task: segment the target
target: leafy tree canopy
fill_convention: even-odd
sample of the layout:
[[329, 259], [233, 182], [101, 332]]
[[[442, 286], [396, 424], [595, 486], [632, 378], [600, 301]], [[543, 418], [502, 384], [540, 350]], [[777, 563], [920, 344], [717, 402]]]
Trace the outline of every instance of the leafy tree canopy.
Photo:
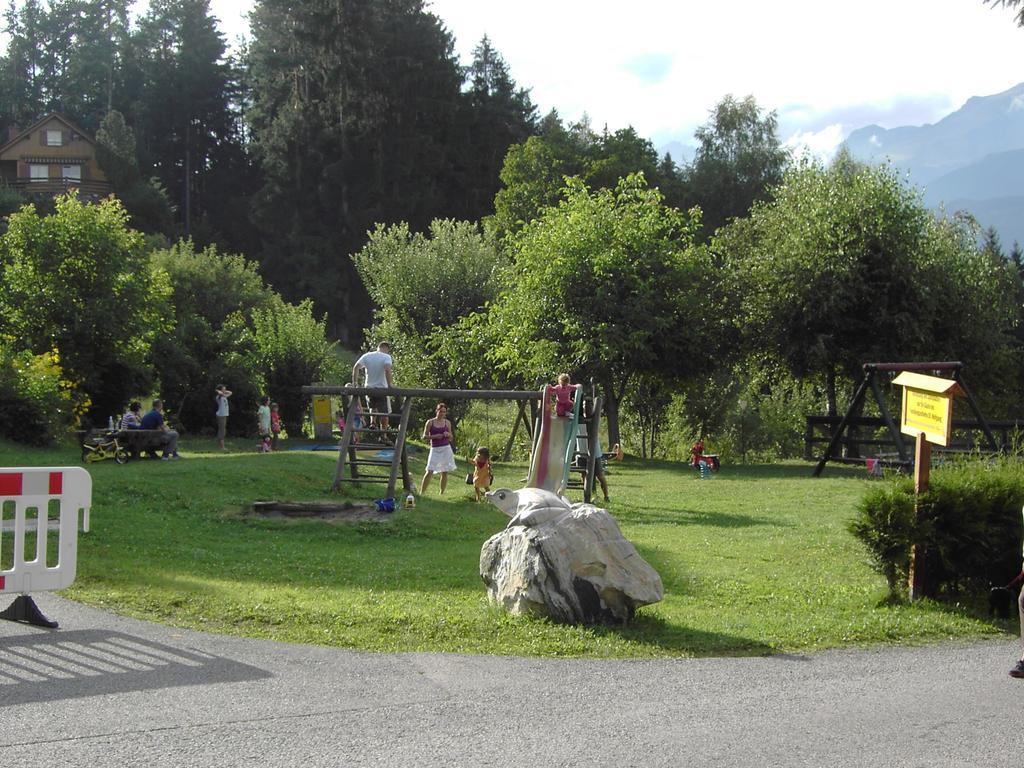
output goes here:
[[0, 282], [5, 286], [0, 295], [0, 336], [17, 340], [36, 355], [54, 351], [65, 376], [91, 405], [91, 416], [103, 418], [118, 412], [129, 395], [147, 389], [150, 349], [155, 337], [171, 327], [170, 290], [166, 273], [151, 269], [140, 234], [127, 228], [127, 214], [117, 199], [110, 198], [97, 205], [84, 204], [72, 195], [57, 198], [55, 214], [41, 218], [30, 205], [10, 216], [8, 231], [0, 239]]
[[[462, 388], [472, 383], [464, 365], [469, 350], [458, 344], [449, 347], [444, 342], [451, 328], [462, 318], [480, 310], [497, 295], [503, 260], [498, 255], [492, 240], [473, 223], [438, 220], [432, 223], [428, 234], [412, 233], [405, 223], [388, 227], [378, 226], [365, 246], [353, 257], [358, 271], [376, 305], [375, 325], [366, 332], [371, 340], [388, 340], [392, 345], [397, 379], [402, 385], [445, 388]], [[460, 405], [454, 405], [453, 416], [458, 417]]]
[[937, 221], [912, 190], [908, 190], [889, 168], [858, 165], [842, 154], [829, 169], [806, 159], [788, 172], [773, 202], [755, 204], [749, 219], [739, 219], [719, 232], [712, 247], [725, 258], [728, 286], [741, 299], [740, 320], [752, 347], [771, 350], [799, 377], [817, 373], [830, 382], [830, 410], [835, 413], [834, 376], [859, 377], [863, 362], [923, 359], [958, 359], [988, 366], [998, 363], [1008, 330], [1015, 324], [1013, 269], [1003, 260], [977, 250], [973, 236], [956, 220]]
[[740, 100], [728, 95], [712, 110], [709, 122], [697, 129], [696, 134], [699, 144], [693, 163], [688, 172], [689, 203], [699, 205], [703, 211], [704, 236], [708, 237], [721, 226], [733, 218], [745, 216], [755, 201], [766, 199], [771, 188], [780, 182], [788, 160], [788, 153], [781, 147], [777, 133], [777, 119], [774, 112], [763, 114], [752, 95]]
[[[254, 412], [264, 385], [258, 365], [251, 320], [254, 312], [272, 306], [274, 294], [265, 286], [255, 264], [238, 255], [219, 254], [214, 245], [197, 252], [191, 240], [184, 240], [169, 248], [157, 251], [152, 256], [153, 267], [169, 275], [176, 321], [173, 331], [159, 337], [154, 344], [154, 364], [162, 395], [179, 424], [189, 431], [197, 431], [210, 426], [214, 388], [221, 383], [228, 383], [233, 392], [232, 407], [239, 413]], [[228, 427], [236, 434], [245, 434], [250, 426], [241, 419], [231, 419]]]
[[579, 382], [592, 378], [600, 385], [608, 407], [610, 440], [618, 442], [617, 405], [634, 376], [649, 373], [671, 379], [684, 378], [706, 369], [711, 359], [700, 337], [688, 333], [689, 321], [700, 316], [700, 305], [710, 291], [711, 266], [701, 251], [691, 246], [700, 220], [664, 205], [661, 194], [648, 186], [642, 174], [633, 174], [619, 182], [615, 189], [589, 190], [579, 178], [567, 179], [563, 200], [545, 210], [513, 238], [510, 248], [514, 263], [506, 278], [506, 289], [490, 307], [487, 317], [492, 345], [485, 354], [504, 374], [546, 380], [566, 370]]

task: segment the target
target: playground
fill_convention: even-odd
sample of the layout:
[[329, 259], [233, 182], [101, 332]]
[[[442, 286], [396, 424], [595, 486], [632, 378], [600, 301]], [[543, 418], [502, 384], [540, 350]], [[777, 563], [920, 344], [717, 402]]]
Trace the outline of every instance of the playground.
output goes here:
[[[870, 481], [863, 469], [839, 466], [813, 481], [804, 462], [727, 466], [706, 481], [687, 463], [631, 460], [609, 464], [610, 510], [645, 559], [662, 574], [665, 600], [642, 609], [628, 627], [578, 627], [510, 616], [488, 605], [478, 572], [480, 544], [507, 524], [507, 518], [490, 505], [474, 503], [471, 487], [453, 483], [443, 498], [434, 491], [418, 498], [415, 509], [399, 508], [384, 520], [335, 521], [251, 515], [252, 504], [263, 500], [368, 502], [381, 495], [381, 485], [347, 482], [342, 495], [329, 493], [338, 452], [220, 453], [214, 441], [190, 440], [182, 462], [94, 463], [91, 532], [79, 536], [78, 578], [64, 596], [128, 616], [219, 633], [364, 650], [459, 652], [505, 655], [601, 658], [743, 656], [812, 651], [829, 648], [1015, 637], [1015, 622], [989, 618], [983, 605], [922, 602], [885, 606], [886, 585], [846, 526]], [[79, 459], [77, 445], [41, 451], [0, 442], [0, 461], [9, 466], [72, 466]], [[494, 462], [495, 486], [518, 487], [530, 469], [525, 462]], [[409, 455], [410, 471], [417, 478], [426, 455], [421, 451]]]

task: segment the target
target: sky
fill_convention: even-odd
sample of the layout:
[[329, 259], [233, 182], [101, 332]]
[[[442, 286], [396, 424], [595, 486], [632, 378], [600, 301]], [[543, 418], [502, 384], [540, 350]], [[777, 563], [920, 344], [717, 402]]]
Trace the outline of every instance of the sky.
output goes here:
[[[884, 128], [933, 123], [960, 107], [970, 97], [1000, 93], [1024, 80], [1020, 59], [1024, 30], [1015, 26], [1012, 10], [986, 5], [980, 0], [699, 0], [424, 0], [454, 36], [462, 63], [469, 63], [472, 50], [485, 33], [504, 58], [518, 86], [529, 88], [542, 116], [554, 107], [566, 123], [588, 116], [595, 130], [631, 127], [661, 150], [694, 144], [693, 130], [708, 120], [710, 110], [728, 93], [740, 98], [752, 94], [761, 108], [777, 112], [780, 138], [790, 146], [804, 146], [827, 158], [851, 131], [874, 123]], [[249, 31], [244, 16], [253, 0], [211, 0], [211, 9], [230, 43]]]

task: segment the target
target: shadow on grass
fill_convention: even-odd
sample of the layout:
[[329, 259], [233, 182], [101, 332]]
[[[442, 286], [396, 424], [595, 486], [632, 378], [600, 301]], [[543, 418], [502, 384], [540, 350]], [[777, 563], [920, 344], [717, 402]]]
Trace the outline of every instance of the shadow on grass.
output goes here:
[[986, 595], [962, 593], [964, 594], [944, 596], [937, 598], [928, 598], [912, 603], [904, 599], [885, 598], [876, 605], [878, 609], [895, 608], [907, 608], [911, 606], [919, 610], [944, 614], [977, 621], [994, 629], [1016, 635], [1021, 627], [1017, 612], [1011, 609], [1009, 618], [1003, 618], [992, 615], [989, 611]]
[[[804, 462], [793, 460], [784, 463], [770, 464], [722, 464], [721, 469], [713, 474], [713, 479], [734, 480], [803, 479], [813, 480], [812, 473], [816, 462]], [[651, 470], [679, 476], [689, 476], [698, 481], [698, 470], [686, 462], [649, 459], [645, 460], [627, 459], [621, 466], [626, 475]], [[837, 464], [829, 464], [823, 474], [836, 477], [865, 478], [864, 467]]]
[[615, 637], [628, 642], [659, 648], [674, 655], [700, 657], [716, 657], [731, 656], [736, 657], [772, 655], [776, 649], [772, 646], [756, 639], [701, 630], [668, 622], [657, 616], [647, 616], [641, 610], [634, 622], [622, 627], [604, 626], [594, 628], [595, 635], [606, 637]]
[[680, 526], [699, 525], [726, 528], [742, 528], [760, 526], [781, 528], [792, 527], [792, 524], [768, 518], [739, 514], [719, 513], [688, 509], [677, 509], [650, 507], [642, 509], [624, 507], [611, 510], [614, 517], [621, 522], [641, 524], [664, 524]]

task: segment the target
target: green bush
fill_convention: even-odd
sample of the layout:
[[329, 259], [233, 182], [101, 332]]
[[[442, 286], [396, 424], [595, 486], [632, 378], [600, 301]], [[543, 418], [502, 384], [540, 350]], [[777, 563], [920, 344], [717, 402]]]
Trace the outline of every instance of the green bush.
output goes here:
[[1020, 570], [1022, 537], [1021, 510], [1024, 503], [1024, 465], [1015, 457], [991, 462], [958, 462], [932, 472], [929, 490], [920, 499], [920, 515], [915, 516], [913, 485], [910, 479], [900, 478], [887, 485], [873, 488], [862, 499], [848, 529], [869, 549], [876, 570], [885, 575], [893, 596], [901, 595], [907, 581], [911, 543], [919, 543], [925, 550], [923, 593], [930, 596], [963, 590], [977, 591], [1008, 582]]
[[910, 549], [914, 533], [914, 507], [913, 484], [905, 477], [883, 486], [874, 486], [859, 503], [856, 516], [849, 524], [849, 529], [869, 550], [874, 568], [885, 576], [891, 594], [898, 595], [907, 581]]
[[174, 327], [156, 339], [153, 357], [161, 395], [176, 418], [176, 427], [194, 434], [214, 427], [214, 389], [223, 382], [234, 393], [230, 403], [229, 434], [239, 436], [253, 432], [257, 403], [264, 387], [254, 361], [255, 351], [249, 320], [254, 309], [270, 305], [273, 300], [273, 292], [265, 286], [256, 265], [240, 255], [219, 254], [214, 245], [197, 252], [192, 240], [182, 240], [168, 248], [151, 254], [153, 268], [167, 274], [170, 281], [175, 318]]
[[152, 255], [153, 267], [168, 275], [173, 289], [172, 301], [176, 317], [174, 329], [160, 337], [154, 346], [154, 357], [161, 393], [177, 419], [176, 424], [193, 434], [212, 429], [214, 422], [214, 387], [223, 382], [233, 393], [227, 430], [236, 437], [254, 433], [258, 400], [265, 394], [278, 402], [287, 433], [300, 435], [310, 398], [302, 396], [301, 387], [319, 381], [339, 382], [348, 375], [326, 336], [325, 321], [314, 318], [310, 301], [290, 305], [263, 282], [256, 264], [239, 255], [220, 255], [214, 245], [197, 252], [191, 240], [184, 240]]
[[27, 351], [15, 352], [0, 343], [0, 436], [19, 442], [34, 445], [47, 445], [68, 426], [72, 417], [72, 401], [70, 392], [61, 379], [61, 370], [53, 354], [34, 355]]

